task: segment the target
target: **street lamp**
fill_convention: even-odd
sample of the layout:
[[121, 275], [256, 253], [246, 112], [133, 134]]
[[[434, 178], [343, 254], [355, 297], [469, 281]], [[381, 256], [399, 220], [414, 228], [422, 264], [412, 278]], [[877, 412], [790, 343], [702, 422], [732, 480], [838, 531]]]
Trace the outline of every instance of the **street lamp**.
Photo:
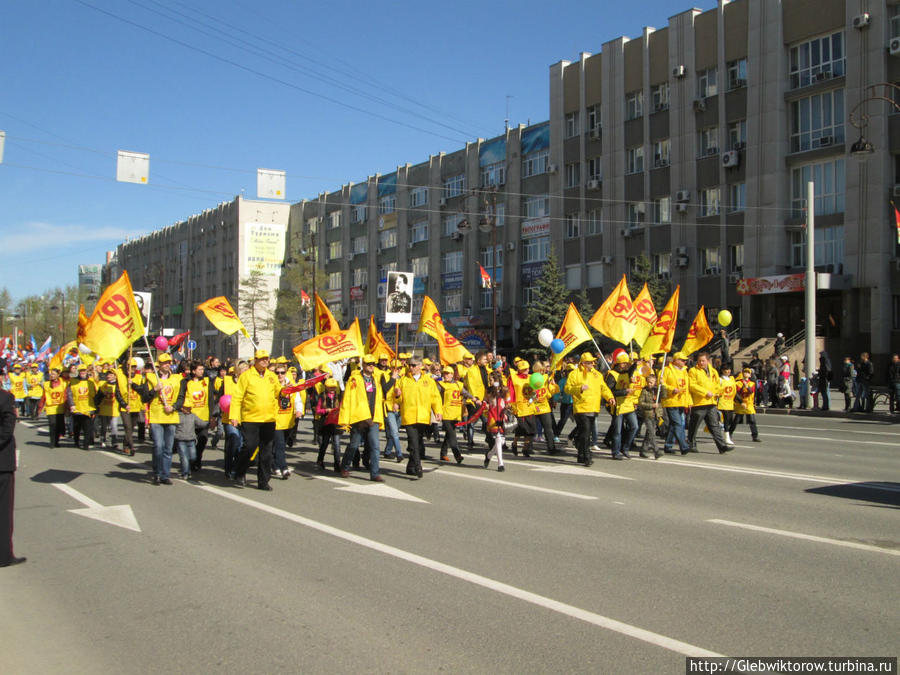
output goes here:
[[65, 303], [66, 301], [64, 293], [59, 293], [56, 297], [60, 302], [49, 307], [50, 311], [60, 311], [60, 329], [62, 333], [62, 339], [61, 344], [66, 344], [65, 307]]
[[849, 123], [859, 131], [859, 139], [851, 145], [850, 151], [856, 158], [864, 158], [875, 151], [874, 145], [866, 139], [866, 132], [870, 116], [862, 109], [864, 105], [872, 101], [880, 100], [889, 103], [895, 111], [900, 111], [900, 105], [896, 100], [900, 94], [900, 87], [891, 83], [881, 82], [867, 87], [864, 96], [849, 113]]
[[312, 275], [312, 293], [307, 311], [309, 336], [314, 335], [313, 326], [314, 306], [317, 290], [316, 291], [317, 262], [317, 252], [316, 231], [311, 228], [308, 233], [310, 244], [310, 248], [301, 248], [300, 253], [303, 257], [304, 261], [311, 264], [312, 268], [311, 277]]
[[487, 196], [485, 193], [484, 204], [485, 216], [479, 221], [479, 230], [486, 233], [491, 232], [491, 249], [492, 253], [491, 258], [492, 264], [491, 281], [492, 313], [492, 347], [494, 355], [497, 356], [497, 324], [496, 279], [497, 258], [496, 233], [497, 229], [496, 214], [496, 201], [497, 189], [494, 185], [490, 191], [490, 206], [489, 208]]

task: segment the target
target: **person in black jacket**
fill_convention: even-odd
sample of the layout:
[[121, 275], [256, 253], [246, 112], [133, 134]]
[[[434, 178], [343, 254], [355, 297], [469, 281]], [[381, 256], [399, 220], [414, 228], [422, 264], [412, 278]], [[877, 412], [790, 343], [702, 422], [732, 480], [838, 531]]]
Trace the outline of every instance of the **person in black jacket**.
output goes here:
[[894, 353], [888, 368], [887, 380], [890, 399], [890, 407], [889, 409], [892, 414], [900, 414], [900, 355]]
[[824, 411], [830, 410], [830, 393], [829, 389], [832, 376], [832, 365], [827, 352], [823, 350], [820, 353], [818, 373], [818, 389], [822, 404], [820, 408]]
[[14, 433], [17, 420], [14, 396], [7, 391], [0, 389], [0, 568], [25, 562], [26, 558], [14, 556], [12, 539], [13, 533], [14, 489], [16, 465], [16, 445]]
[[856, 366], [857, 376], [858, 393], [854, 409], [855, 412], [871, 412], [873, 407], [873, 399], [871, 391], [871, 381], [874, 374], [874, 364], [870, 361], [868, 352], [862, 352]]

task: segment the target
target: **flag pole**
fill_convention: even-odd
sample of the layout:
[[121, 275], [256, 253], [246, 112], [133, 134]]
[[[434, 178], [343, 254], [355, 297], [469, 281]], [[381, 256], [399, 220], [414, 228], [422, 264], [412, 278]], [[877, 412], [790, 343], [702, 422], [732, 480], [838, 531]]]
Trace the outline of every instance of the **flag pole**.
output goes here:
[[[153, 370], [157, 380], [157, 384], [159, 384], [159, 374], [158, 370], [156, 366], [156, 359], [151, 358], [151, 366]], [[148, 355], [152, 356], [150, 345], [146, 335], [143, 336], [145, 345], [148, 351]], [[159, 395], [161, 400], [165, 406], [169, 405], [162, 393], [160, 390]]]
[[663, 361], [658, 378], [657, 385], [656, 403], [660, 402], [659, 401], [662, 384], [662, 379], [665, 367], [666, 367], [667, 351], [663, 357]]

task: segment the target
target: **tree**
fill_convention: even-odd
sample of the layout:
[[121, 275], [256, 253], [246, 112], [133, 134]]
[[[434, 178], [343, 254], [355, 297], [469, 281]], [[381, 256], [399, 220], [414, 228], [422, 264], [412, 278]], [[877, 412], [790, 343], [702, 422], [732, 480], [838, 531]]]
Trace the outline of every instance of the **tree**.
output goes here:
[[656, 311], [661, 312], [672, 292], [671, 281], [663, 280], [653, 273], [651, 261], [645, 253], [641, 253], [635, 260], [635, 266], [628, 281], [628, 288], [633, 300], [642, 289], [646, 282]]
[[274, 318], [270, 303], [272, 292], [270, 288], [270, 277], [257, 269], [253, 269], [248, 276], [241, 279], [239, 287], [239, 307], [238, 312], [242, 321], [252, 334], [253, 342], [258, 344], [258, 330], [271, 330], [274, 326]]
[[550, 253], [534, 290], [531, 301], [525, 309], [523, 329], [520, 333], [520, 345], [525, 350], [547, 350], [538, 342], [537, 335], [540, 329], [549, 328], [555, 334], [562, 324], [568, 305], [568, 291], [565, 286], [555, 251], [551, 248]]
[[587, 289], [583, 287], [574, 300], [576, 307], [581, 315], [586, 321], [591, 318], [596, 311], [589, 298], [587, 293]]

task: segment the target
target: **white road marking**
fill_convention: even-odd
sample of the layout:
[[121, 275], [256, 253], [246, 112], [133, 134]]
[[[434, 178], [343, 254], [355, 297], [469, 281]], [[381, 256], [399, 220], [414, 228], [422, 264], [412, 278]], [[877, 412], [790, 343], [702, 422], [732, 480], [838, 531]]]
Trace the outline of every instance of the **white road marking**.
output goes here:
[[599, 498], [594, 496], [534, 486], [498, 479], [480, 476], [471, 475], [466, 473], [451, 471], [435, 471], [431, 475], [444, 476], [449, 476], [473, 480], [493, 483], [508, 487], [518, 488], [584, 500], [595, 500]]
[[805, 436], [792, 435], [785, 437], [791, 440], [825, 441], [836, 443], [845, 444], [849, 443], [852, 444], [877, 445], [892, 447], [897, 447], [900, 441], [891, 442], [881, 441], [859, 440], [854, 440], [830, 437], [815, 437]]
[[590, 469], [586, 467], [570, 464], [554, 464], [550, 465], [533, 462], [510, 462], [509, 466], [523, 466], [537, 472], [548, 473], [617, 479], [626, 480], [633, 480], [633, 478], [607, 473]]
[[900, 550], [895, 550], [864, 544], [789, 531], [718, 519], [710, 519], [705, 522], [772, 534], [809, 541], [817, 542], [872, 552], [880, 553], [897, 556], [900, 556]]
[[193, 486], [230, 500], [262, 511], [337, 538], [493, 591], [588, 623], [686, 656], [720, 657], [720, 654], [586, 610], [459, 568], [351, 533], [311, 519], [207, 485], [199, 484]]
[[141, 529], [137, 522], [130, 505], [118, 505], [105, 507], [77, 490], [68, 485], [60, 483], [50, 483], [56, 488], [88, 507], [83, 509], [69, 509], [68, 512], [79, 515], [141, 533]]
[[314, 478], [318, 480], [335, 483], [339, 485], [338, 490], [367, 495], [415, 502], [420, 503], [430, 503], [425, 500], [405, 493], [384, 483], [376, 483], [372, 482], [361, 484], [350, 482], [333, 477], [303, 473], [295, 471], [297, 475]]
[[[854, 435], [862, 434], [871, 435], [877, 435], [897, 437], [897, 432], [873, 431], [851, 429], [838, 429], [835, 431], [842, 431]], [[767, 429], [778, 429], [776, 430], [787, 429], [809, 431], [809, 427], [772, 424], [773, 425], [765, 425]], [[750, 433], [748, 431], [741, 433]]]

